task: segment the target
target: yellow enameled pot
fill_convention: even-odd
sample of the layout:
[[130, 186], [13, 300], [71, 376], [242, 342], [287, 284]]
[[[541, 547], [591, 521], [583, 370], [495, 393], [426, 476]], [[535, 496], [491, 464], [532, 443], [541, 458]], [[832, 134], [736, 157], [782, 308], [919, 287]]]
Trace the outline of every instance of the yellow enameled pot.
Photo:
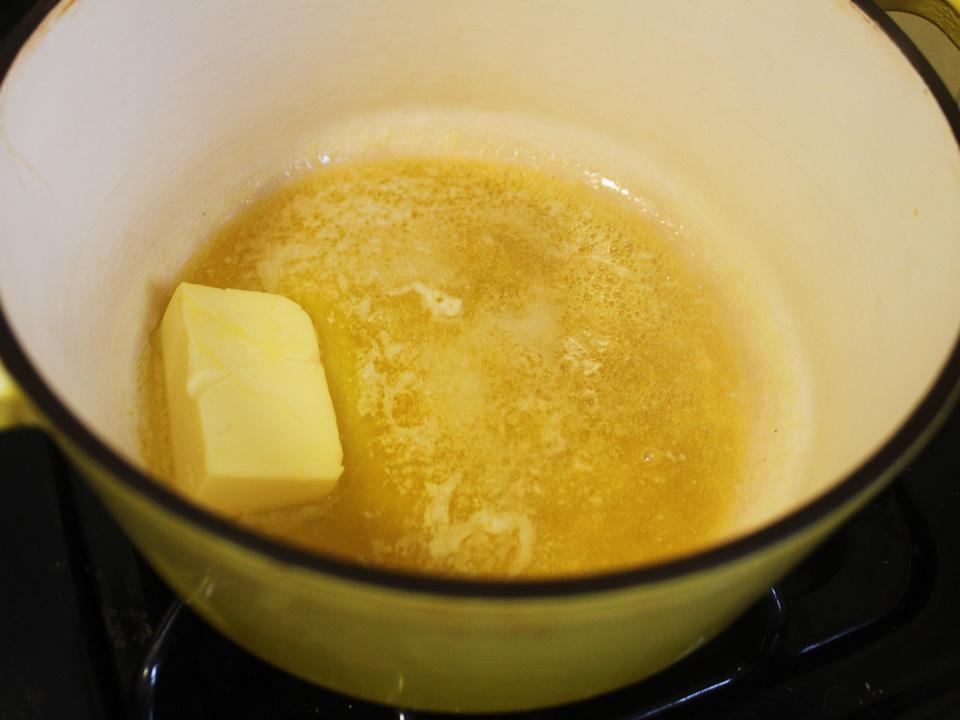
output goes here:
[[[355, 696], [415, 708], [497, 712], [569, 702], [636, 681], [689, 654], [728, 624], [816, 544], [887, 483], [932, 433], [948, 410], [960, 376], [960, 165], [958, 112], [929, 67], [877, 7], [864, 0], [807, 0], [800, 2], [609, 0], [605, 2], [493, 0], [315, 3], [76, 0], [27, 20], [19, 53], [10, 52], [0, 99], [0, 354], [13, 382], [0, 379], [0, 425], [36, 421], [54, 435], [155, 569], [210, 623], [253, 653], [303, 678]], [[540, 582], [471, 582], [381, 571], [284, 547], [188, 504], [139, 470], [133, 404], [137, 352], [177, 269], [194, 247], [259, 181], [277, 175], [277, 162], [306, 156], [322, 164], [335, 127], [388, 113], [421, 130], [428, 109], [447, 113], [437, 136], [456, 148], [457, 117], [484, 117], [501, 135], [531, 119], [559, 137], [572, 128], [597, 140], [588, 149], [616, 164], [699, 224], [738, 242], [782, 296], [810, 377], [810, 463], [796, 478], [771, 471], [772, 490], [743, 511], [744, 522], [726, 543], [694, 556], [608, 575]], [[885, 0], [884, 6], [913, 9], [958, 29], [956, 7], [947, 2]], [[403, 144], [402, 132], [374, 137], [384, 147]]]

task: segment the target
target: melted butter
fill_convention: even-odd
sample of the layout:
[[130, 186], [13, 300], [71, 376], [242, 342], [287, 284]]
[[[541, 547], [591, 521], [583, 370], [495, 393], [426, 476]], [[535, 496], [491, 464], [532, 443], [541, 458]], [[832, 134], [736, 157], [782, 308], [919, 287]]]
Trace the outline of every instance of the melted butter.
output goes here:
[[[595, 572], [653, 562], [702, 548], [720, 538], [736, 484], [745, 476], [753, 405], [737, 320], [725, 312], [723, 296], [676, 246], [683, 239], [662, 234], [653, 220], [589, 187], [569, 184], [532, 169], [477, 160], [416, 159], [333, 166], [255, 202], [219, 231], [190, 261], [180, 280], [283, 294], [306, 308], [316, 328], [344, 447], [344, 473], [334, 493], [319, 503], [241, 516], [239, 522], [286, 542], [373, 565], [460, 576], [557, 576]], [[169, 447], [159, 354], [155, 338], [141, 363], [144, 455], [155, 474], [169, 478]]]

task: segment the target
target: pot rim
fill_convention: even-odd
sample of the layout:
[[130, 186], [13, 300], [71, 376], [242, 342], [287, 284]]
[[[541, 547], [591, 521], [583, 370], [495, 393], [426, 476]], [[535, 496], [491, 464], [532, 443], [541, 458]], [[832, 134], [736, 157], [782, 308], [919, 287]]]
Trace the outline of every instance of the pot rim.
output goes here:
[[[947, 360], [930, 389], [892, 436], [862, 463], [827, 490], [785, 516], [740, 537], [690, 555], [625, 570], [576, 577], [526, 580], [449, 578], [421, 573], [367, 567], [337, 558], [289, 546], [245, 528], [189, 502], [127, 461], [84, 425], [48, 385], [34, 367], [12, 329], [0, 301], [0, 359], [29, 400], [78, 449], [126, 487], [180, 519], [269, 560], [313, 572], [384, 588], [447, 596], [486, 598], [546, 598], [590, 594], [643, 585], [654, 584], [715, 569], [771, 548], [811, 528], [901, 467], [930, 439], [948, 413], [960, 387], [960, 331]], [[849, 0], [895, 44], [928, 86], [949, 124], [960, 149], [960, 110], [936, 72], [893, 20], [871, 0]], [[55, 0], [40, 2], [22, 19], [0, 49], [0, 82], [5, 78], [20, 50], [51, 11], [63, 12], [73, 1], [65, 0], [59, 9]]]

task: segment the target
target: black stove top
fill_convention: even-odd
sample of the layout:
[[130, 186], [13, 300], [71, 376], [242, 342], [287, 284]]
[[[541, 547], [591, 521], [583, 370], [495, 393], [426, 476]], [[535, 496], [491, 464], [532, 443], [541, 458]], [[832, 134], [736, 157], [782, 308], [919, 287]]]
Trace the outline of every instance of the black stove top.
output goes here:
[[[768, 593], [729, 630], [676, 667], [644, 682], [588, 702], [526, 714], [524, 718], [652, 718], [693, 720], [747, 718], [960, 718], [960, 412], [955, 412], [934, 441], [898, 481]], [[99, 720], [110, 718], [165, 720], [236, 718], [426, 718], [428, 714], [366, 703], [310, 686], [258, 661], [209, 628], [176, 598], [150, 570], [50, 442], [36, 431], [19, 431], [0, 436], [0, 571], [4, 579], [0, 600], [0, 718]]]

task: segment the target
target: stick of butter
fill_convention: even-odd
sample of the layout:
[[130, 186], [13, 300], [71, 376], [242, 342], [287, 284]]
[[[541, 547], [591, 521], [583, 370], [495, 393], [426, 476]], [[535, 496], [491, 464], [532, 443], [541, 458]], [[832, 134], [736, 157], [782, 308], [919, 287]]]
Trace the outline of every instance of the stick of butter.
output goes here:
[[198, 502], [222, 512], [233, 513], [278, 507], [322, 498], [332, 490], [342, 472], [342, 451], [333, 407], [320, 359], [316, 336], [310, 318], [297, 303], [278, 295], [181, 283], [175, 292], [161, 322], [161, 343], [172, 440], [175, 480], [180, 489]]

